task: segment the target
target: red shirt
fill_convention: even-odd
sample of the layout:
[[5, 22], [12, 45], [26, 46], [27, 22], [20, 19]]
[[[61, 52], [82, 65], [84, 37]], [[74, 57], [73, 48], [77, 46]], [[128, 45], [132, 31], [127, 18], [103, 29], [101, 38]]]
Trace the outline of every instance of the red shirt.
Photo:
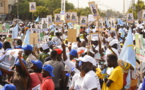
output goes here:
[[45, 78], [44, 77], [41, 85], [41, 90], [54, 90], [55, 86], [54, 88], [54, 83], [51, 77], [52, 76], [49, 76]]
[[43, 79], [42, 78], [42, 74], [40, 73], [31, 73], [30, 76], [31, 81], [30, 90], [33, 90], [31, 89], [37, 86], [37, 85], [41, 84], [41, 83]]

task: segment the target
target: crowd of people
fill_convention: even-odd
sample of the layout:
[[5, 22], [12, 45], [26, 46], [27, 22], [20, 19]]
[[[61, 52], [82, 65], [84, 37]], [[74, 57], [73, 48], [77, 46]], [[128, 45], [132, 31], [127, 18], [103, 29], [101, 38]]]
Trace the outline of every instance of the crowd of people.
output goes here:
[[[127, 35], [130, 29], [132, 32], [132, 36], [134, 44], [135, 45], [135, 34], [143, 35], [143, 42], [145, 42], [145, 24], [140, 21], [139, 20], [138, 24], [132, 24], [130, 27], [125, 24], [120, 25], [116, 25], [116, 30], [111, 30], [111, 27], [107, 27], [104, 23], [103, 29], [98, 31], [97, 25], [93, 24], [87, 27], [81, 27], [79, 31], [80, 33], [76, 38], [76, 42], [68, 42], [68, 32], [69, 26], [66, 24], [59, 28], [56, 27], [57, 25], [44, 31], [38, 33], [43, 36], [39, 39], [39, 43], [34, 45], [27, 44], [23, 46], [24, 40], [26, 37], [26, 32], [31, 30], [31, 33], [37, 33], [31, 29], [35, 27], [33, 25], [19, 24], [19, 30], [18, 37], [14, 39], [11, 39], [13, 30], [9, 32], [9, 34], [5, 37], [1, 37], [0, 41], [0, 56], [1, 54], [0, 63], [4, 64], [2, 62], [4, 58], [8, 60], [6, 61], [14, 64], [8, 69], [3, 68], [3, 66], [0, 66], [0, 83], [2, 90], [145, 90], [144, 68], [141, 72], [141, 64], [143, 67], [144, 63], [136, 58], [136, 62], [137, 66], [135, 67], [131, 64], [122, 60], [118, 60], [120, 54], [122, 50]], [[6, 53], [12, 50], [19, 50], [20, 50], [14, 62], [11, 61], [11, 57], [6, 58]], [[90, 33], [97, 33], [97, 36], [90, 38]], [[127, 78], [129, 74], [132, 79], [129, 84]], [[12, 25], [11, 29], [16, 26]], [[134, 50], [135, 52], [135, 46]]]

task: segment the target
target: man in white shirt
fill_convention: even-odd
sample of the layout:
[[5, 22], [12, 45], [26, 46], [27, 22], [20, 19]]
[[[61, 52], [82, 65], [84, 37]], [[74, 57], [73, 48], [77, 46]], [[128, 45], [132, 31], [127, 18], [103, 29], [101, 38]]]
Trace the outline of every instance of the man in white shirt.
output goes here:
[[52, 42], [57, 45], [61, 45], [62, 43], [60, 36], [60, 33], [58, 32], [56, 32], [56, 37], [54, 37], [52, 38]]

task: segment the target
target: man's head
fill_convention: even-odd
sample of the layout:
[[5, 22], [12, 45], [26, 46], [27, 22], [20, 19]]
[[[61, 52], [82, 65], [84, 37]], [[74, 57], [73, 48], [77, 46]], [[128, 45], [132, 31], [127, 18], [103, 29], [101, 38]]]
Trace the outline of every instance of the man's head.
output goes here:
[[53, 60], [57, 59], [57, 54], [58, 56], [57, 51], [53, 50], [52, 52], [51, 50], [51, 55], [50, 55]]
[[7, 41], [3, 43], [3, 46], [4, 50], [5, 50], [9, 48], [11, 48], [11, 44]]
[[32, 65], [33, 64], [31, 68], [32, 70], [33, 68], [34, 72], [39, 72], [40, 74], [42, 67], [43, 63], [39, 60], [31, 60]]
[[33, 50], [33, 47], [30, 45], [26, 45], [28, 46], [22, 47], [24, 50], [25, 55], [27, 55], [27, 56], [31, 54]]
[[71, 61], [73, 58], [74, 58], [78, 56], [77, 51], [78, 50], [72, 49], [69, 54], [70, 56]]
[[108, 56], [107, 54], [107, 59], [108, 67], [116, 67], [114, 66], [118, 65], [117, 59], [118, 60], [117, 56], [113, 54], [109, 54]]
[[47, 64], [49, 65], [44, 65], [42, 68], [42, 73], [43, 77], [45, 77], [49, 76], [54, 77], [53, 70], [54, 69], [51, 65]]
[[119, 43], [117, 39], [113, 39], [109, 44], [112, 48], [118, 49], [118, 43]]
[[60, 61], [62, 60], [61, 56], [62, 54], [62, 50], [58, 48], [57, 49], [53, 49], [57, 52], [57, 60]]

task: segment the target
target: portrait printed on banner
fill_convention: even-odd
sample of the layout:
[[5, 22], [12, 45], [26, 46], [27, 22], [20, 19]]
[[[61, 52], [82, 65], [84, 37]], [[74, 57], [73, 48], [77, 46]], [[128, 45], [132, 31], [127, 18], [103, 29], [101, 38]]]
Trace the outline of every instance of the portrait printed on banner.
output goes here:
[[69, 22], [71, 18], [71, 13], [70, 12], [66, 12], [65, 17], [66, 21]]
[[94, 16], [94, 17], [98, 16], [97, 5], [96, 6], [95, 2], [89, 2], [89, 6], [91, 11]]
[[41, 24], [42, 26], [42, 30], [43, 29], [47, 28], [47, 22], [48, 24], [47, 18], [42, 18], [41, 22], [42, 20]]
[[81, 16], [80, 19], [80, 25], [82, 26], [86, 26], [87, 24], [87, 16]]
[[53, 23], [52, 20], [52, 15], [48, 15], [47, 17], [48, 25], [51, 25]]
[[41, 24], [35, 24], [35, 28], [37, 29], [41, 29]]
[[142, 13], [142, 19], [145, 20], [145, 10], [143, 10]]
[[127, 16], [127, 21], [132, 22], [133, 22], [134, 18], [133, 19], [133, 14], [132, 13], [128, 13]]
[[29, 5], [29, 11], [31, 12], [35, 12], [36, 10], [36, 2], [30, 2]]
[[61, 22], [61, 14], [55, 14], [55, 22]]
[[76, 12], [72, 12], [71, 15], [71, 20], [72, 22], [76, 22], [77, 20], [77, 13]]
[[101, 28], [103, 28], [103, 18], [100, 18], [98, 23], [98, 27]]

